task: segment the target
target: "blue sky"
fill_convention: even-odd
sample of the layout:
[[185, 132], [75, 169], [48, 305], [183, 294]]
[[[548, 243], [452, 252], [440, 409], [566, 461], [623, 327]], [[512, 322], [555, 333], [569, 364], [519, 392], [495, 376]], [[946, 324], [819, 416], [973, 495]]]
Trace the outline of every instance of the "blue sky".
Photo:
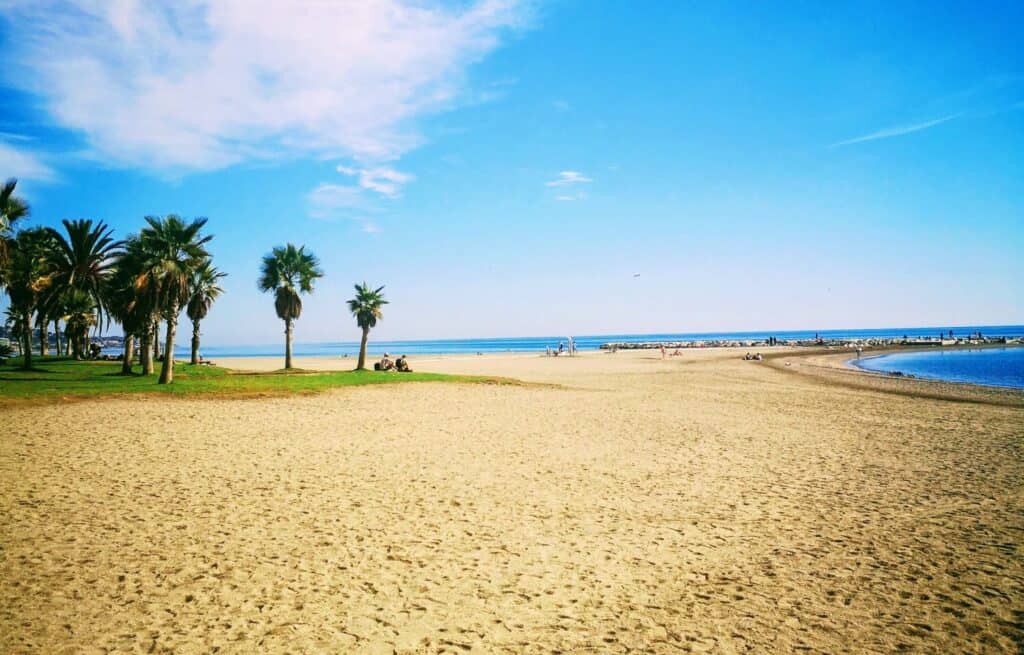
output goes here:
[[605, 2], [313, 3], [300, 7], [268, 2], [254, 13], [245, 4], [196, 2], [181, 10], [155, 2], [79, 3], [0, 1], [0, 46], [5, 54], [0, 93], [0, 177], [15, 176], [38, 224], [85, 216], [106, 221], [123, 233], [138, 229], [145, 214], [207, 215], [217, 263], [230, 277], [203, 330], [209, 343], [273, 343], [282, 336], [271, 298], [255, 290], [259, 260], [274, 244], [303, 242], [320, 256], [327, 275], [307, 301], [296, 331], [298, 341], [357, 340], [358, 332], [343, 308], [355, 281], [385, 284], [391, 303], [374, 336], [381, 339], [640, 332], [1024, 323], [1024, 48], [1020, 48], [1021, 3], [661, 3]]

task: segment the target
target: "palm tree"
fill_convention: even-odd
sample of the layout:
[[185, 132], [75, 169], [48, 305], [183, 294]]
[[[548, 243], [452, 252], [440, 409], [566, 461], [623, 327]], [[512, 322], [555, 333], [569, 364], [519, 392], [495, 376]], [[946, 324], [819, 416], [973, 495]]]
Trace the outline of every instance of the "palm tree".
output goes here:
[[139, 357], [143, 375], [151, 375], [154, 371], [153, 344], [156, 339], [154, 329], [154, 318], [157, 313], [159, 278], [159, 269], [154, 268], [150, 254], [146, 250], [139, 235], [132, 235], [126, 240], [124, 250], [117, 263], [116, 271], [110, 282], [109, 302], [110, 312], [123, 328], [125, 340], [125, 347], [122, 373], [127, 374], [131, 373], [134, 337], [138, 337], [140, 342]]
[[215, 268], [210, 260], [206, 260], [202, 265], [193, 271], [189, 281], [189, 289], [190, 297], [186, 308], [187, 314], [193, 323], [193, 331], [191, 345], [191, 365], [199, 364], [200, 326], [200, 321], [205, 318], [214, 300], [222, 294], [223, 290], [219, 285], [219, 280], [227, 275]]
[[264, 256], [258, 286], [262, 292], [275, 291], [275, 309], [278, 317], [285, 322], [286, 347], [285, 358], [285, 369], [292, 369], [292, 323], [301, 315], [302, 305], [299, 293], [312, 293], [314, 280], [324, 276], [317, 259], [313, 252], [306, 252], [304, 246], [296, 248], [293, 244], [289, 243], [282, 247], [275, 247], [270, 254]]
[[47, 246], [48, 236], [44, 228], [32, 228], [20, 232], [9, 244], [6, 289], [11, 304], [10, 314], [16, 317], [15, 326], [19, 334], [23, 359], [22, 366], [26, 369], [32, 368], [32, 317], [52, 280], [52, 269]]
[[122, 363], [122, 374], [127, 375], [131, 374], [135, 337], [139, 336], [143, 346], [140, 353], [140, 358], [145, 376], [153, 373], [153, 366], [149, 346], [152, 340], [151, 328], [154, 311], [155, 294], [151, 291], [155, 285], [155, 281], [146, 267], [146, 254], [142, 249], [139, 237], [133, 234], [126, 241], [125, 246], [108, 285], [107, 307], [113, 318], [121, 324], [124, 335]]
[[365, 370], [365, 359], [369, 332], [382, 317], [382, 306], [389, 303], [384, 298], [382, 293], [384, 286], [372, 290], [364, 280], [364, 283], [355, 285], [356, 296], [348, 301], [348, 306], [350, 311], [356, 319], [357, 324], [362, 330], [360, 350], [357, 366], [357, 370]]
[[212, 235], [201, 236], [200, 231], [207, 222], [207, 218], [197, 218], [189, 224], [176, 215], [169, 215], [163, 218], [149, 216], [145, 218], [148, 226], [140, 232], [141, 247], [147, 254], [147, 268], [156, 284], [156, 306], [167, 325], [163, 359], [159, 384], [173, 383], [173, 351], [178, 315], [189, 299], [189, 279], [193, 271], [210, 257], [204, 246], [212, 239]]
[[[113, 230], [102, 221], [95, 223], [88, 219], [70, 221], [66, 219], [62, 221], [67, 236], [51, 228], [46, 228], [53, 245], [51, 258], [53, 262], [54, 274], [52, 289], [52, 298], [57, 298], [72, 292], [81, 292], [90, 298], [97, 311], [96, 318], [101, 328], [106, 309], [107, 285], [124, 243], [112, 237]], [[79, 343], [75, 349], [77, 357], [81, 357], [88, 348]], [[84, 300], [76, 297], [76, 302], [80, 307]]]
[[30, 210], [27, 204], [19, 198], [13, 195], [18, 181], [11, 177], [0, 189], [0, 289], [4, 288], [4, 270], [9, 259], [10, 241], [15, 223], [20, 219], [28, 215]]
[[88, 353], [88, 335], [90, 328], [97, 324], [100, 310], [95, 300], [88, 292], [78, 289], [72, 289], [67, 292], [64, 300], [65, 306], [66, 336], [71, 346], [72, 354], [75, 359], [81, 359]]
[[48, 327], [50, 318], [53, 314], [53, 300], [56, 288], [55, 279], [55, 255], [58, 246], [56, 241], [47, 229], [37, 227], [23, 231], [18, 235], [22, 240], [30, 239], [32, 243], [31, 247], [37, 255], [46, 259], [46, 266], [48, 274], [48, 283], [45, 288], [40, 290], [36, 304], [36, 315], [35, 324], [39, 332], [39, 355], [44, 358], [48, 353]]

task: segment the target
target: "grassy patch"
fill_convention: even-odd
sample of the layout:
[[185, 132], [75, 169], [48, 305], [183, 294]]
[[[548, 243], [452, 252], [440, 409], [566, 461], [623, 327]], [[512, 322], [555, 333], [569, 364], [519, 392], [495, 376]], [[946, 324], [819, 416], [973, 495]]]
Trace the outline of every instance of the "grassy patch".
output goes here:
[[120, 375], [120, 362], [77, 361], [64, 358], [43, 358], [35, 357], [33, 371], [18, 370], [19, 360], [10, 360], [0, 368], [0, 402], [41, 401], [69, 398], [82, 398], [131, 394], [192, 395], [235, 397], [313, 393], [337, 387], [379, 384], [436, 381], [503, 384], [514, 384], [512, 380], [482, 376], [449, 375], [434, 373], [408, 373], [361, 371], [279, 371], [264, 373], [243, 372], [212, 366], [194, 366], [183, 363], [176, 364], [174, 382], [170, 385], [157, 385], [158, 376]]

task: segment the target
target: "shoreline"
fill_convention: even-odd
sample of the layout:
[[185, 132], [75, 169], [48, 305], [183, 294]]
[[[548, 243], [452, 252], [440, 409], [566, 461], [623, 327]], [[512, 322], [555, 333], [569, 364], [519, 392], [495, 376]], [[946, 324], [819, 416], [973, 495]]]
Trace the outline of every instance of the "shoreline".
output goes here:
[[[932, 378], [900, 376], [865, 369], [851, 364], [850, 352], [836, 352], [832, 350], [818, 350], [799, 353], [773, 353], [765, 357], [764, 365], [790, 374], [814, 377], [828, 383], [855, 389], [862, 389], [908, 397], [959, 402], [972, 402], [1013, 407], [1024, 407], [1024, 389], [1018, 388], [949, 381]], [[906, 348], [890, 347], [870, 351], [870, 356], [875, 357], [908, 352], [932, 352], [932, 348]], [[965, 345], [957, 347], [947, 347], [951, 350], [977, 349], [983, 346]], [[1009, 346], [998, 344], [987, 348], [1010, 347], [1024, 347], [1020, 345]]]
[[[860, 363], [902, 354], [908, 354], [916, 352], [935, 352], [934, 350], [914, 349], [879, 353], [864, 357], [847, 360], [846, 365], [858, 371], [895, 378], [911, 379], [940, 382], [951, 384], [960, 384], [997, 389], [1024, 391], [1024, 385], [1018, 386], [948, 379], [940, 377], [911, 373], [902, 370], [892, 371], [887, 371], [872, 369]], [[944, 351], [987, 350], [992, 348], [980, 346], [968, 346], [968, 347], [944, 349]], [[1021, 346], [1016, 344], [1004, 346], [1006, 348], [1016, 348]]]

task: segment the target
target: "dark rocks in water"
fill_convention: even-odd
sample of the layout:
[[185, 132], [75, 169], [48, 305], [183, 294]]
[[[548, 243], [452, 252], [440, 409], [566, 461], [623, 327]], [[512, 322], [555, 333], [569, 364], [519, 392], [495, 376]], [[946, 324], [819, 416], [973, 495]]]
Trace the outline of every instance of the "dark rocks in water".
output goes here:
[[920, 347], [924, 346], [933, 347], [994, 344], [1024, 343], [1024, 337], [977, 337], [969, 340], [961, 339], [953, 341], [922, 338], [915, 339], [875, 337], [865, 338], [840, 338], [832, 339], [820, 338], [816, 339], [724, 339], [681, 341], [617, 342], [603, 343], [598, 347], [602, 350], [648, 350], [664, 348], [669, 349], [679, 349], [717, 347], [740, 347], [753, 348], [773, 345], [795, 347], [859, 348], [905, 346]]

